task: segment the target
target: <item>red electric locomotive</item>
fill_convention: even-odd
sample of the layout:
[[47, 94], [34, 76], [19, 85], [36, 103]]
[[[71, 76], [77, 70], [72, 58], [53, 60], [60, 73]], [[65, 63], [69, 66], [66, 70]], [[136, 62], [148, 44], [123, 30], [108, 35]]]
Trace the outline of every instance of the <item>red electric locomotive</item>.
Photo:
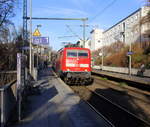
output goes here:
[[66, 47], [58, 51], [55, 66], [56, 71], [62, 79], [63, 78], [68, 84], [75, 83], [84, 83], [82, 84], [88, 83], [92, 81], [91, 76], [91, 55], [90, 50], [86, 48], [74, 47]]

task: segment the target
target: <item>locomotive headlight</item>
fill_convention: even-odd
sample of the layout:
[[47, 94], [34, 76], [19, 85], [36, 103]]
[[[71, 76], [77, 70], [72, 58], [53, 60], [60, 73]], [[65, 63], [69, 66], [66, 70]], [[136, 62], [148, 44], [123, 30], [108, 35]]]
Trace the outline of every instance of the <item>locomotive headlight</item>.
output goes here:
[[70, 71], [70, 69], [67, 69], [67, 71]]
[[89, 67], [89, 64], [80, 64], [80, 67]]
[[90, 73], [87, 72], [85, 75], [86, 78], [89, 78], [90, 77]]
[[87, 72], [87, 69], [84, 70]]
[[68, 78], [71, 78], [71, 74], [69, 72], [67, 75]]

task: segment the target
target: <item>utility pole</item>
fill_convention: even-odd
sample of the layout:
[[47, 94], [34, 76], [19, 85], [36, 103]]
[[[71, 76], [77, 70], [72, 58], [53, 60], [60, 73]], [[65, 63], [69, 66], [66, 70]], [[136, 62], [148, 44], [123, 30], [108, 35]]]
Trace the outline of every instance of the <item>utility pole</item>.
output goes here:
[[[39, 52], [38, 51], [39, 47], [37, 43], [37, 65], [36, 66], [38, 70], [38, 60], [39, 62], [38, 58]], [[37, 29], [42, 26], [43, 25], [37, 25]]]
[[[129, 75], [131, 75], [131, 70], [132, 66], [131, 65], [132, 61], [132, 57], [130, 53], [129, 56]], [[130, 41], [129, 52], [132, 52], [131, 42]]]
[[104, 61], [104, 54], [103, 45], [102, 47], [102, 69], [103, 71]]
[[[129, 75], [131, 75], [132, 65], [132, 39], [130, 40], [129, 49], [129, 55], [128, 53], [129, 59], [129, 66], [128, 64], [129, 71]], [[127, 27], [131, 30], [132, 28], [131, 27]], [[131, 31], [131, 32], [132, 32], [133, 31]]]
[[83, 20], [83, 46], [85, 49], [85, 30], [86, 25], [85, 21], [87, 20]]
[[[22, 44], [23, 48], [25, 45], [26, 40], [27, 42], [27, 19], [24, 17], [27, 17], [27, 0], [23, 0], [23, 46]], [[23, 55], [24, 54], [24, 50], [22, 50]]]
[[30, 0], [30, 46], [29, 59], [29, 71], [32, 76], [32, 59], [33, 61], [32, 56], [32, 0]]

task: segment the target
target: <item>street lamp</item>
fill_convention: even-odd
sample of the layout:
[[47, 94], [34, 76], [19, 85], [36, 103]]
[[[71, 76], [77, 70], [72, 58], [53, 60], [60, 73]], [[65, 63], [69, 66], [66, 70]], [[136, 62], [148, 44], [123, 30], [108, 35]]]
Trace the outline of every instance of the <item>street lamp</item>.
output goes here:
[[[130, 76], [131, 74], [132, 64], [131, 66], [132, 62], [132, 56], [131, 58], [132, 52], [132, 48], [131, 44], [132, 46], [131, 42], [132, 44], [131, 39], [129, 45], [129, 50], [127, 54], [129, 58], [129, 66], [128, 64], [129, 71], [128, 72]], [[120, 32], [120, 35], [118, 36], [122, 35], [120, 36], [123, 36], [123, 41], [125, 44], [125, 32]], [[113, 38], [116, 40], [119, 40], [118, 37]], [[129, 30], [133, 28], [130, 27], [127, 27]], [[119, 38], [120, 38], [121, 37], [119, 37]]]
[[101, 52], [100, 51], [99, 56], [101, 56], [101, 68], [103, 71], [103, 52]]
[[104, 40], [103, 38], [102, 43], [101, 48], [102, 46], [101, 51], [99, 54], [100, 57], [101, 55], [101, 70], [103, 70], [104, 62]]
[[40, 24], [36, 26], [38, 27], [37, 28], [41, 27], [43, 25]]
[[131, 58], [132, 53], [131, 55], [132, 52], [131, 41], [129, 47], [129, 53], [131, 54], [128, 54], [129, 58], [129, 75], [131, 75], [131, 71], [132, 67], [131, 65], [132, 63], [132, 56]]
[[[131, 57], [132, 53], [132, 40], [131, 38], [129, 45], [129, 50], [128, 54], [129, 58], [129, 66], [128, 64], [129, 68], [129, 75], [131, 75], [132, 70], [131, 72], [132, 66], [132, 55]], [[134, 31], [130, 30], [133, 28], [131, 27], [127, 27], [132, 33]]]

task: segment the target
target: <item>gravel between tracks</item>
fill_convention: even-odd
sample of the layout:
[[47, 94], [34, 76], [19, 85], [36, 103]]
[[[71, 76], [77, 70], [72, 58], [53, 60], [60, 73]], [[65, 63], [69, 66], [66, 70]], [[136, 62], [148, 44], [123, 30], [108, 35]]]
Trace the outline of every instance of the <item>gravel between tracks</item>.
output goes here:
[[119, 108], [114, 105], [111, 105], [113, 104], [109, 102], [104, 98], [95, 94], [95, 91], [94, 93], [90, 90], [83, 86], [71, 86], [71, 87], [75, 92], [76, 93], [84, 100], [85, 100], [89, 103], [100, 113], [108, 120], [117, 127], [148, 127], [150, 126], [150, 124], [147, 124], [139, 119], [138, 119], [133, 115], [130, 114], [123, 110]]
[[[94, 76], [94, 81], [92, 85], [88, 86], [87, 87], [93, 91], [94, 91], [104, 96], [112, 101], [117, 104], [121, 106], [142, 119], [150, 123], [150, 93], [145, 91], [140, 90], [136, 88], [134, 88], [124, 84], [125, 85], [121, 85], [120, 83], [113, 82], [115, 81], [110, 81], [106, 79], [101, 78], [96, 76]], [[87, 96], [85, 91], [85, 95], [83, 96]], [[88, 96], [90, 96], [89, 94]]]

